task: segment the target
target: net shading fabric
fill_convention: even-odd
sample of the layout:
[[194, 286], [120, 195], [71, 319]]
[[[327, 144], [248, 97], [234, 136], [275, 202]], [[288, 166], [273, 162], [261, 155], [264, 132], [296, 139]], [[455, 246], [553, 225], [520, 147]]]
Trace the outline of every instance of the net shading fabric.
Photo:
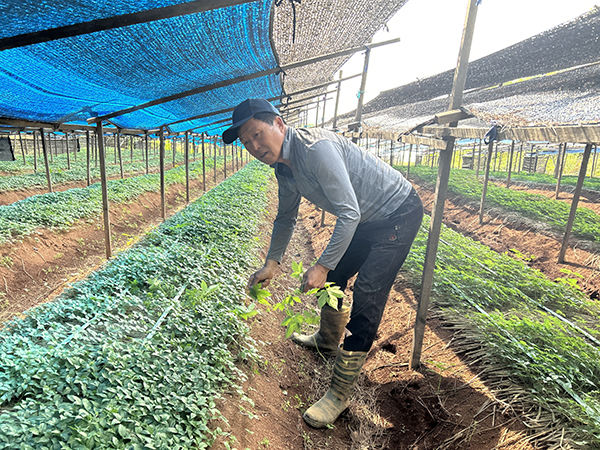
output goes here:
[[[160, 98], [276, 67], [277, 63], [269, 40], [269, 22], [272, 0], [262, 0], [224, 8], [144, 23], [0, 51], [0, 116], [37, 122], [83, 124], [90, 117], [106, 114]], [[176, 4], [182, 1], [126, 1], [108, 3], [102, 2], [62, 2], [59, 8], [55, 3], [26, 0], [7, 0], [0, 9], [12, 26], [4, 28], [2, 37], [46, 29]], [[154, 129], [168, 123], [228, 108], [252, 96], [276, 97], [282, 92], [279, 77], [273, 74], [177, 100], [111, 119], [120, 128]], [[172, 131], [181, 131], [211, 123], [226, 116], [214, 116], [177, 124]]]

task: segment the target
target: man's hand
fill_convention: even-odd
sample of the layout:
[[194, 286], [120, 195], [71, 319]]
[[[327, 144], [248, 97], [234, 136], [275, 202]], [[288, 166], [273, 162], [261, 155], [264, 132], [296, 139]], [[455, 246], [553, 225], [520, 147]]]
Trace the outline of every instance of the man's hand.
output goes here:
[[267, 287], [274, 276], [276, 272], [276, 268], [278, 267], [278, 262], [273, 260], [267, 260], [263, 267], [250, 276], [247, 286], [247, 289], [250, 289], [260, 282], [262, 287]]
[[300, 288], [302, 292], [306, 292], [314, 288], [323, 288], [327, 280], [327, 276], [330, 269], [328, 269], [320, 264], [318, 263], [308, 269], [304, 274]]

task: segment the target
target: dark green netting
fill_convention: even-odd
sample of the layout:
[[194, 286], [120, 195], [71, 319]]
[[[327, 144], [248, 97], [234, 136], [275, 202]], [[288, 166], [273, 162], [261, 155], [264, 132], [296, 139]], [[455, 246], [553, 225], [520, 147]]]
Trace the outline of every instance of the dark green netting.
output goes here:
[[[167, 96], [264, 70], [275, 68], [277, 64], [269, 40], [269, 23], [272, 0], [262, 0], [241, 5], [135, 25], [11, 49], [0, 52], [0, 117], [55, 123], [85, 123], [86, 118], [109, 113]], [[271, 75], [188, 97], [111, 119], [119, 127], [150, 129], [172, 122], [231, 107], [248, 97], [273, 97], [281, 94], [281, 84], [278, 75]], [[8, 27], [10, 35], [40, 30], [184, 2], [180, 1], [145, 1], [92, 4], [74, 1], [61, 3], [61, 8], [49, 8], [52, 3], [27, 0], [4, 1], [0, 10], [16, 25]], [[202, 132], [202, 126], [225, 116], [214, 116], [174, 125], [171, 131], [181, 131], [196, 127]], [[32, 11], [30, 23], [16, 18]]]

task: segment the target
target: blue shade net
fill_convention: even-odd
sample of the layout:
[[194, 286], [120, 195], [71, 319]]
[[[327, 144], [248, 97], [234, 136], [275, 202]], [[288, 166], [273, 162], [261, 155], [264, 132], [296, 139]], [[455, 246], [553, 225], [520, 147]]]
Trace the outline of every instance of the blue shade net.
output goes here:
[[[85, 124], [87, 118], [110, 113], [168, 96], [276, 67], [276, 61], [269, 40], [269, 21], [272, 0], [267, 0], [167, 19], [11, 49], [0, 52], [0, 117], [52, 123]], [[154, 129], [162, 125], [233, 107], [248, 97], [277, 97], [282, 89], [278, 75], [273, 74], [198, 94], [113, 118], [112, 122], [123, 128]], [[140, 1], [131, 4], [91, 5], [75, 2], [61, 4], [60, 14], [53, 10], [45, 17], [37, 10], [29, 24], [18, 22], [21, 32], [35, 31], [78, 22], [155, 8], [181, 2]], [[183, 131], [193, 128], [197, 131], [206, 131], [201, 128], [228, 115], [220, 115], [177, 123], [170, 131]], [[17, 9], [28, 11], [40, 6], [40, 2], [12, 2]], [[217, 134], [228, 125], [224, 124], [211, 130]], [[48, 2], [42, 2], [41, 10], [51, 9]]]

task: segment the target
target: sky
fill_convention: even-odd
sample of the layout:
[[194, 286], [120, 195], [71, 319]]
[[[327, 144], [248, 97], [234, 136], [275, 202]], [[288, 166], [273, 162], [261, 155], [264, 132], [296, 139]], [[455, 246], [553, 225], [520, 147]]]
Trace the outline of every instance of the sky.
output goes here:
[[[461, 43], [468, 0], [409, 0], [387, 24], [387, 29], [380, 30], [371, 42], [380, 42], [399, 37], [402, 41], [373, 49], [371, 53], [365, 92], [365, 103], [374, 98], [382, 91], [390, 89], [455, 68]], [[507, 47], [576, 17], [590, 10], [596, 4], [600, 6], [600, 0], [482, 0], [478, 9], [470, 57], [472, 61]], [[338, 114], [354, 110], [358, 104], [356, 95], [360, 86], [360, 78], [342, 83]], [[344, 77], [362, 72], [364, 61], [364, 52], [352, 57], [341, 69]], [[326, 119], [333, 116], [335, 101], [329, 101], [326, 105]]]

